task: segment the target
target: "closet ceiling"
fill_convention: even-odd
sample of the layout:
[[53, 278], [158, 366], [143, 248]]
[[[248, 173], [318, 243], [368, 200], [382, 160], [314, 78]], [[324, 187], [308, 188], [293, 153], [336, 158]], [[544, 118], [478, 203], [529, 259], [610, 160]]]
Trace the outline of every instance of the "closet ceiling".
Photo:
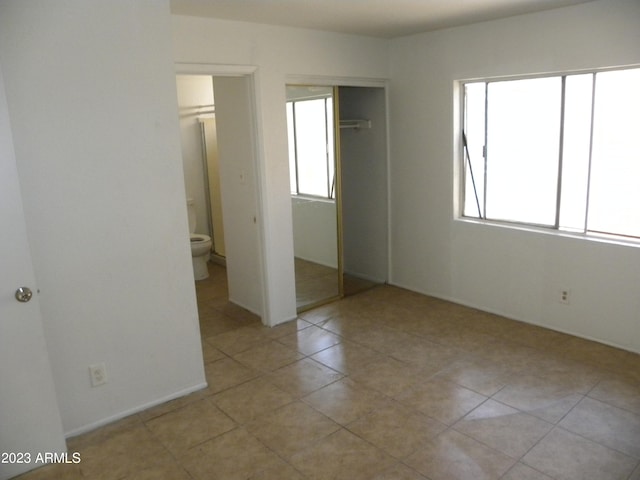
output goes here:
[[391, 38], [456, 26], [589, 2], [594, 0], [170, 0], [172, 14], [211, 17], [223, 19], [315, 29], [377, 37]]

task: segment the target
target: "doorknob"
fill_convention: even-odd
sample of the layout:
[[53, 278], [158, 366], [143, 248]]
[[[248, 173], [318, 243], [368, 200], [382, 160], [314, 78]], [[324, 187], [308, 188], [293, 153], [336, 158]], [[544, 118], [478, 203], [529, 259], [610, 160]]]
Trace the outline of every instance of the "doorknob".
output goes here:
[[28, 287], [20, 287], [16, 290], [15, 294], [15, 298], [20, 302], [24, 302], [23, 303], [29, 302], [32, 297], [33, 293]]

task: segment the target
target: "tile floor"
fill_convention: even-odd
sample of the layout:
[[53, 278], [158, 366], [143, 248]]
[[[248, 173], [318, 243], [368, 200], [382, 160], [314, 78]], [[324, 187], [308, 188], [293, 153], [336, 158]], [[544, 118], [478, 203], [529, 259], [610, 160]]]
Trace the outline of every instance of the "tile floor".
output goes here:
[[[295, 268], [297, 305], [298, 311], [309, 308], [339, 296], [339, 277], [337, 269], [325, 266], [298, 258], [295, 258]], [[343, 274], [343, 288], [346, 295], [352, 295], [371, 288], [377, 284], [373, 282], [347, 274]]]
[[459, 479], [550, 480], [640, 480], [640, 356], [570, 336], [524, 324], [388, 286], [380, 286], [344, 300], [304, 312], [297, 321], [271, 329], [262, 327], [254, 316], [226, 301], [225, 270], [212, 264], [210, 280], [197, 283], [208, 388], [67, 441], [70, 450], [82, 453], [79, 465], [54, 465], [26, 475], [22, 479], [107, 479], [122, 480], [299, 479], [452, 480]]

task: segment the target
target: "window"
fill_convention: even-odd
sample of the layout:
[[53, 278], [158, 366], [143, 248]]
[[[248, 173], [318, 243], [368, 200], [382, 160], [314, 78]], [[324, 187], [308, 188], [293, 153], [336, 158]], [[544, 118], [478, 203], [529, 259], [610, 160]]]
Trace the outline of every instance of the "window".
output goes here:
[[464, 162], [462, 215], [467, 217], [540, 226], [571, 232], [594, 233], [640, 238], [640, 147], [635, 141], [640, 135], [640, 68], [522, 79], [470, 82], [463, 84], [464, 102], [462, 128]]
[[302, 195], [335, 199], [335, 182], [333, 111], [333, 103], [331, 97], [293, 101], [288, 101], [286, 106], [287, 110], [289, 145], [289, 152], [291, 191], [293, 195]]

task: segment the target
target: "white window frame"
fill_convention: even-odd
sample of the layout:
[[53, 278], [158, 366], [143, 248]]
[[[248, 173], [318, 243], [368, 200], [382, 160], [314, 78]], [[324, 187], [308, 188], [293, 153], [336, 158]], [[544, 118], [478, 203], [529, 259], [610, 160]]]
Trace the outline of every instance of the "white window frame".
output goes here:
[[[591, 103], [591, 129], [589, 143], [589, 178], [591, 173], [595, 101], [597, 89], [597, 74], [606, 72], [639, 69], [640, 65], [628, 65], [630, 66], [593, 69], [583, 71], [559, 72], [540, 75], [527, 75], [503, 77], [490, 77], [455, 81], [458, 97], [456, 138], [458, 154], [456, 160], [459, 164], [454, 180], [456, 184], [453, 190], [458, 192], [456, 207], [456, 219], [463, 221], [553, 233], [564, 235], [640, 246], [640, 236], [635, 236], [591, 230], [588, 225], [588, 216], [590, 177], [587, 184], [587, 198], [585, 199], [587, 211], [585, 215], [584, 229], [580, 231], [573, 229], [562, 228], [559, 224], [560, 204], [562, 185], [562, 153], [558, 157], [558, 186], [556, 206], [556, 222], [552, 225], [543, 225], [517, 221], [486, 218], [486, 210], [482, 205], [478, 216], [465, 215], [465, 207], [467, 187], [466, 182], [471, 180], [467, 178], [468, 152], [465, 146], [464, 134], [465, 124], [465, 85], [479, 83], [505, 82], [519, 80], [555, 77], [560, 77], [562, 82], [562, 94], [559, 107], [561, 111], [560, 124], [560, 144], [559, 151], [562, 152], [564, 133], [565, 78], [575, 75], [593, 74], [593, 89]], [[485, 176], [486, 172], [474, 172], [476, 181], [486, 182]], [[486, 150], [486, 130], [487, 126], [485, 121], [485, 142], [484, 147]], [[485, 120], [487, 115], [487, 103], [485, 103]], [[637, 211], [640, 216], [640, 204]], [[486, 190], [481, 194], [486, 197]], [[487, 159], [485, 155], [485, 170]], [[478, 199], [481, 204], [484, 199]], [[485, 98], [485, 102], [491, 101]]]

